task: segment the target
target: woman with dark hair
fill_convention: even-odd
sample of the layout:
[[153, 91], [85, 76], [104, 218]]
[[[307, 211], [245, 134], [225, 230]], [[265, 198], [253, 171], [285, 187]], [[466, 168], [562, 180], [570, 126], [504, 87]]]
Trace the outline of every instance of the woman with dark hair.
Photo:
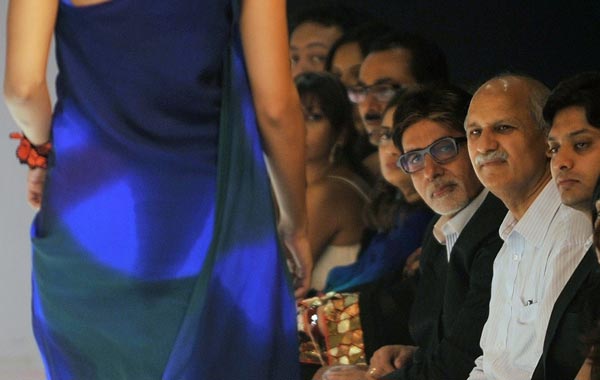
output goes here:
[[350, 150], [356, 134], [353, 127], [351, 106], [342, 83], [329, 73], [306, 72], [296, 77], [295, 81], [301, 99], [307, 131], [306, 148], [307, 202], [309, 228], [309, 239], [315, 263], [313, 273], [312, 287], [317, 290], [323, 290], [329, 270], [336, 266], [349, 264], [354, 262], [360, 249], [364, 226], [361, 212], [368, 201], [368, 187], [361, 174], [361, 167]]

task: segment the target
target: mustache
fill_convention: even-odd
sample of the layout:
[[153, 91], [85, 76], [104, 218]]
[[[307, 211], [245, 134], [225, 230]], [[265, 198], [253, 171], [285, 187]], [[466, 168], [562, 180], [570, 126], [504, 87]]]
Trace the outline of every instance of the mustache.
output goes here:
[[508, 157], [507, 153], [503, 151], [491, 151], [493, 152], [478, 154], [475, 158], [475, 166], [479, 166], [484, 165], [490, 162], [499, 160], [502, 161], [506, 161]]
[[382, 118], [381, 114], [377, 113], [367, 113], [365, 116], [365, 120], [370, 121], [376, 121], [381, 119]]
[[435, 179], [430, 182], [429, 187], [431, 192], [436, 191], [444, 187], [457, 185], [457, 183], [451, 180], [445, 179]]

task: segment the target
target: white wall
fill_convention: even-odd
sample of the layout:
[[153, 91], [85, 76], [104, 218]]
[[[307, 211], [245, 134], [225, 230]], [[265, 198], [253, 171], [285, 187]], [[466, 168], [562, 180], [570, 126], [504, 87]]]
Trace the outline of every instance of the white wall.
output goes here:
[[[15, 156], [16, 140], [8, 140], [8, 134], [17, 128], [10, 116], [3, 100], [0, 105], [0, 189], [0, 380], [39, 380], [44, 379], [42, 366], [31, 331], [30, 302], [30, 270], [31, 266], [29, 237], [29, 226], [34, 214], [25, 201], [26, 167], [19, 165]], [[0, 6], [0, 79], [4, 76], [6, 49], [6, 29], [7, 1], [2, 0]], [[56, 72], [53, 61], [50, 76], [54, 76]], [[54, 83], [53, 79], [48, 83]]]

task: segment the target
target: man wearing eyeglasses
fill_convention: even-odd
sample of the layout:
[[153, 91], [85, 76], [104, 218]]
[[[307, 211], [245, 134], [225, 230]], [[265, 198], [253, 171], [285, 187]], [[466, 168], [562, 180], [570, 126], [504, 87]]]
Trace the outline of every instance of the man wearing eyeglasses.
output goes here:
[[430, 225], [423, 241], [418, 283], [409, 323], [411, 335], [418, 347], [399, 345], [385, 346], [376, 351], [370, 361], [369, 379], [465, 379], [473, 367], [473, 362], [481, 353], [479, 342], [481, 331], [488, 315], [493, 261], [502, 243], [496, 231], [506, 211], [500, 200], [485, 190], [477, 178], [469, 160], [463, 124], [470, 98], [469, 94], [456, 88], [407, 90], [394, 115], [394, 142], [402, 152], [397, 165], [410, 175], [415, 188], [425, 202], [439, 215]]
[[501, 75], [490, 80], [479, 88], [472, 99], [465, 124], [470, 158], [478, 177], [487, 189], [502, 200], [509, 210], [498, 231], [504, 243], [494, 262], [489, 316], [482, 333], [481, 346], [483, 353], [476, 361], [468, 380], [493, 379], [530, 379], [543, 352], [546, 333], [555, 303], [591, 244], [591, 224], [584, 214], [562, 204], [558, 189], [551, 180], [546, 144], [547, 124], [542, 117], [542, 108], [550, 91], [541, 83], [528, 77], [513, 75]]
[[[358, 110], [369, 136], [373, 136], [373, 132], [380, 127], [386, 106], [398, 91], [404, 87], [416, 84], [433, 83], [445, 83], [448, 78], [445, 56], [438, 46], [416, 35], [401, 33], [393, 33], [381, 37], [370, 46], [368, 54], [360, 67], [358, 85], [348, 88], [349, 99], [358, 105]], [[374, 138], [369, 139], [375, 146], [377, 142]]]

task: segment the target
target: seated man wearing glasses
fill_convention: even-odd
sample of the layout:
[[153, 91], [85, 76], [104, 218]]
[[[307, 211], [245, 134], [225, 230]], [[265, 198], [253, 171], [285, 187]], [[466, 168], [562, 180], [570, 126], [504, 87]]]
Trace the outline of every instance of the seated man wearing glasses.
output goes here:
[[[357, 105], [358, 112], [363, 123], [367, 138], [372, 145], [377, 145], [380, 133], [377, 132], [381, 125], [384, 113], [390, 100], [398, 93], [401, 88], [417, 84], [444, 83], [448, 81], [448, 71], [444, 54], [437, 45], [416, 35], [396, 32], [383, 35], [372, 42], [368, 49], [368, 53], [360, 66], [358, 84], [348, 88], [348, 94], [351, 101]], [[379, 172], [379, 164], [376, 152], [363, 160], [363, 164], [376, 176]]]
[[425, 232], [422, 249], [418, 283], [409, 323], [411, 335], [417, 346], [394, 345], [381, 347], [371, 358], [368, 379], [404, 379], [465, 379], [473, 367], [474, 361], [481, 353], [479, 342], [482, 329], [487, 318], [492, 276], [493, 261], [502, 244], [497, 231], [506, 211], [501, 201], [482, 187], [470, 163], [463, 124], [471, 96], [458, 88], [447, 88], [410, 90], [405, 94], [394, 115], [394, 142], [402, 152], [397, 163], [411, 178], [416, 190], [427, 204], [438, 214]]
[[[375, 130], [381, 126], [383, 114], [389, 102], [402, 87], [418, 84], [445, 83], [448, 79], [447, 65], [444, 54], [437, 45], [416, 35], [396, 32], [385, 35], [373, 42], [369, 48], [369, 52], [360, 66], [358, 85], [348, 88], [350, 100], [358, 105], [358, 110], [368, 134], [372, 135]], [[377, 141], [372, 139], [372, 143], [376, 145]]]

